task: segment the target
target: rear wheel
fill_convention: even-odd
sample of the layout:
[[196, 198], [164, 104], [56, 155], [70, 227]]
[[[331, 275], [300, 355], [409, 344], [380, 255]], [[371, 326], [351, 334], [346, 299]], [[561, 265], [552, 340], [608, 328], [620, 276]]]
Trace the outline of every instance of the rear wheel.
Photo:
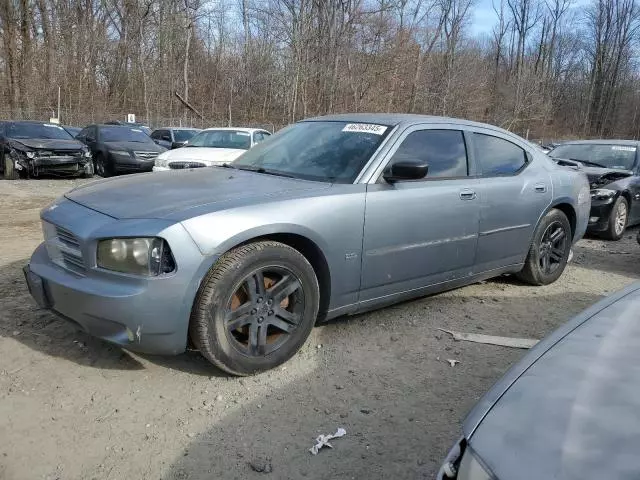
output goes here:
[[280, 242], [264, 241], [241, 246], [223, 255], [206, 276], [196, 298], [190, 324], [190, 335], [194, 344], [209, 361], [220, 368], [234, 375], [250, 375], [276, 367], [291, 358], [303, 345], [315, 323], [319, 306], [319, 289], [314, 270], [304, 256], [294, 249]]
[[628, 201], [621, 195], [616, 201], [613, 207], [609, 218], [607, 230], [603, 232], [602, 236], [607, 239], [616, 241], [621, 239], [626, 229], [628, 220]]
[[559, 210], [553, 209], [544, 216], [536, 228], [531, 246], [523, 269], [517, 276], [522, 280], [533, 285], [545, 285], [553, 283], [562, 275], [569, 257], [571, 248], [571, 226], [565, 214]]

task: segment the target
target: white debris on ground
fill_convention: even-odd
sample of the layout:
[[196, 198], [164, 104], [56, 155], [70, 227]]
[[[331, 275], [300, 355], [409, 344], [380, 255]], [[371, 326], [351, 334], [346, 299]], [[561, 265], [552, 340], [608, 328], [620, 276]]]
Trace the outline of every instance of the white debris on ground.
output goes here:
[[346, 435], [346, 430], [343, 428], [338, 428], [335, 434], [319, 435], [316, 439], [316, 444], [312, 446], [309, 450], [313, 455], [317, 455], [318, 451], [322, 448], [326, 446], [326, 447], [333, 448], [333, 446], [328, 442], [334, 438], [338, 438]]
[[529, 349], [538, 343], [537, 339], [518, 338], [487, 335], [471, 333], [467, 333], [452, 331], [440, 328], [437, 329], [451, 335], [455, 341], [466, 341], [515, 348]]

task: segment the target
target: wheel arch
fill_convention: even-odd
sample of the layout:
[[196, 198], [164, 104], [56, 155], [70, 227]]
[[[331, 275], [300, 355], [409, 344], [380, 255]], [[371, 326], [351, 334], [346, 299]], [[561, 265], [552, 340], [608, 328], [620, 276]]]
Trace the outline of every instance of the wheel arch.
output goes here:
[[311, 233], [292, 225], [287, 228], [274, 226], [246, 231], [227, 240], [219, 245], [211, 255], [211, 262], [199, 272], [198, 284], [194, 298], [194, 303], [202, 281], [210, 269], [214, 267], [220, 257], [229, 251], [247, 244], [267, 240], [280, 242], [293, 248], [302, 254], [309, 262], [314, 270], [318, 281], [320, 296], [318, 320], [320, 322], [324, 320], [329, 309], [331, 294], [331, 271], [325, 252], [326, 246]]
[[566, 215], [569, 221], [571, 227], [571, 231], [572, 239], [575, 238], [577, 227], [577, 213], [574, 207], [571, 202], [567, 199], [559, 199], [550, 206], [545, 213], [545, 216], [550, 210], [555, 209], [559, 210]]

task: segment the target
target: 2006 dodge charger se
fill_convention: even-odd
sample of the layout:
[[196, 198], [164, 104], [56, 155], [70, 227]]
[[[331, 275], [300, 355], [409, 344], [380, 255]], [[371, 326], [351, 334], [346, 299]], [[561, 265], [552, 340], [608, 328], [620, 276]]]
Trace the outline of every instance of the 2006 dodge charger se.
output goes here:
[[80, 325], [86, 332], [135, 351], [178, 355], [191, 342], [209, 361], [232, 374], [246, 375], [272, 368], [290, 359], [303, 344], [317, 322], [452, 288], [510, 272], [535, 285], [551, 284], [563, 273], [573, 243], [582, 237], [587, 227], [590, 204], [589, 184], [581, 171], [558, 165], [518, 136], [496, 127], [462, 120], [414, 115], [355, 114], [320, 117], [290, 125], [224, 167], [152, 174], [94, 182], [74, 189], [41, 212], [45, 241], [37, 248], [25, 270], [30, 292], [39, 304]]

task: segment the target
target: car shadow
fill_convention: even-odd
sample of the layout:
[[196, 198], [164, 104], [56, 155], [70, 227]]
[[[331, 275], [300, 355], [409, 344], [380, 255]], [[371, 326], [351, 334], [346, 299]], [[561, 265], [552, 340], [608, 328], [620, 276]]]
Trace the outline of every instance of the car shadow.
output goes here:
[[[446, 452], [461, 433], [461, 423], [467, 412], [499, 377], [527, 351], [467, 342], [456, 342], [436, 327], [460, 331], [514, 336], [540, 333], [540, 338], [600, 298], [596, 295], [577, 293], [571, 296], [571, 307], [567, 307], [567, 296], [549, 291], [536, 297], [501, 297], [499, 302], [463, 301], [450, 295], [439, 295], [397, 305], [366, 314], [336, 319], [316, 328], [303, 350], [282, 368], [249, 378], [228, 380], [247, 393], [234, 400], [224, 401], [200, 423], [190, 423], [190, 428], [175, 433], [181, 447], [173, 463], [163, 472], [162, 479], [257, 479], [270, 472], [276, 478], [290, 479], [361, 478], [433, 478]], [[346, 430], [346, 436], [332, 441], [333, 449], [322, 449], [316, 457], [308, 451], [317, 435], [335, 433], [340, 426]], [[539, 315], [539, 303], [559, 305], [545, 319]], [[502, 310], [515, 311], [513, 316], [502, 315], [506, 325], [500, 324], [497, 313]], [[447, 359], [455, 359], [460, 362], [452, 368]]]
[[0, 309], [0, 336], [11, 338], [32, 349], [54, 357], [60, 357], [83, 366], [89, 366], [100, 369], [129, 370], [141, 370], [145, 368], [142, 359], [160, 366], [202, 376], [227, 376], [211, 365], [198, 353], [190, 351], [178, 356], [161, 356], [133, 354], [118, 346], [90, 336], [83, 331], [76, 325], [62, 319], [50, 311], [39, 308], [29, 294], [23, 277], [22, 268], [29, 260], [25, 259], [0, 266], [0, 292], [2, 292], [2, 309]]

